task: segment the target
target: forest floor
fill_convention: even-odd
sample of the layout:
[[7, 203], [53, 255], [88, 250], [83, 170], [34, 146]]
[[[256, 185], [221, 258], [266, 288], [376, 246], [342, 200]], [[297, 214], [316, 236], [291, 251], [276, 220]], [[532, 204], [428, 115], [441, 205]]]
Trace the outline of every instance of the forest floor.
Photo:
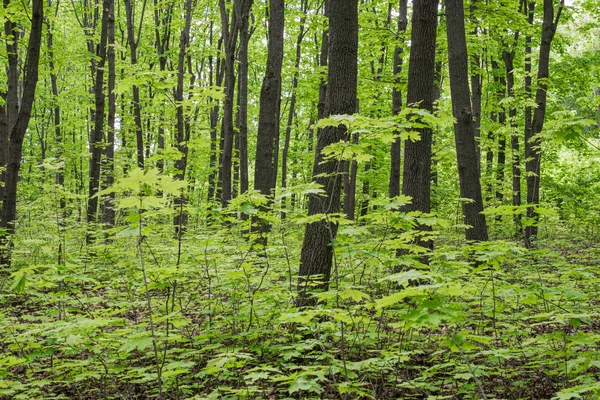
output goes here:
[[597, 239], [558, 230], [537, 243], [537, 250], [527, 251], [517, 244], [501, 240], [469, 247], [459, 240], [440, 240], [428, 267], [408, 256], [400, 261], [394, 257], [395, 238], [366, 226], [343, 226], [336, 244], [336, 264], [329, 292], [319, 294], [319, 305], [296, 310], [294, 274], [298, 264], [301, 229], [276, 228], [266, 251], [255, 251], [233, 227], [186, 233], [181, 244], [150, 224], [155, 233], [142, 238], [141, 255], [135, 230], [121, 230], [110, 243], [99, 239], [94, 245], [84, 246], [84, 230], [71, 229], [58, 261], [58, 237], [38, 228], [24, 231], [16, 243], [14, 272], [2, 283], [0, 303], [0, 398], [13, 399], [105, 398], [140, 399], [149, 398], [242, 399], [545, 399], [596, 398], [600, 392], [600, 245]]

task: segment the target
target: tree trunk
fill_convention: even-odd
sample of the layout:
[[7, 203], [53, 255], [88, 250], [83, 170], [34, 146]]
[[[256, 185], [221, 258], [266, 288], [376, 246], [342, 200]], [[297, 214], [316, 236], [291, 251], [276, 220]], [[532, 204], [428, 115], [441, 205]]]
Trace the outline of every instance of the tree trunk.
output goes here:
[[238, 131], [237, 137], [239, 164], [239, 178], [240, 194], [247, 193], [249, 187], [248, 164], [248, 61], [248, 46], [251, 35], [249, 31], [249, 14], [254, 0], [246, 0], [240, 4], [239, 32], [240, 36], [238, 75], [238, 116], [236, 124]]
[[[512, 205], [518, 208], [521, 204], [521, 176], [520, 163], [521, 161], [519, 145], [519, 137], [517, 134], [518, 125], [517, 124], [517, 110], [516, 106], [510, 106], [508, 114], [511, 138], [511, 149], [512, 155], [511, 159], [512, 169]], [[515, 50], [508, 51], [504, 50], [503, 56], [506, 72], [506, 83], [507, 93], [510, 98], [515, 98], [514, 81], [514, 62]], [[520, 214], [515, 214], [514, 219], [517, 236], [521, 237], [521, 219]]]
[[[415, 0], [413, 5], [411, 46], [408, 75], [407, 103], [410, 107], [419, 104], [420, 108], [433, 112], [435, 76], [436, 39], [438, 0]], [[417, 129], [421, 137], [418, 141], [406, 141], [403, 173], [402, 194], [412, 198], [412, 203], [405, 206], [405, 212], [418, 211], [429, 214], [430, 209], [432, 146], [432, 130], [428, 128]], [[432, 249], [434, 244], [430, 241], [421, 244]], [[429, 229], [423, 225], [422, 230]]]
[[[2, 208], [0, 212], [0, 244], [7, 246], [11, 235], [15, 233], [16, 206], [18, 181], [21, 164], [23, 140], [29, 124], [38, 78], [38, 72], [43, 24], [43, 0], [32, 0], [31, 27], [27, 52], [22, 97], [20, 107], [17, 102], [18, 113], [12, 126], [7, 137], [8, 150], [6, 160], [6, 170], [4, 176], [4, 187]], [[10, 265], [10, 245], [2, 250], [0, 258], [0, 265]], [[5, 106], [7, 110], [14, 109], [15, 104], [7, 102]], [[7, 128], [11, 124], [7, 119]], [[6, 96], [6, 101], [10, 98]]]
[[527, 186], [527, 217], [531, 220], [525, 229], [525, 241], [527, 248], [532, 246], [531, 239], [537, 237], [538, 227], [538, 215], [534, 208], [539, 204], [540, 183], [541, 141], [539, 135], [542, 131], [545, 117], [549, 70], [551, 44], [554, 37], [565, 0], [562, 0], [555, 17], [553, 0], [544, 0], [544, 7], [541, 40], [539, 56], [537, 80], [538, 85], [535, 100], [537, 106], [535, 110], [531, 124], [530, 136], [525, 138], [525, 147]]
[[[106, 187], [111, 187], [114, 183], [114, 163], [116, 104], [116, 96], [114, 92], [116, 79], [115, 51], [114, 46], [115, 42], [114, 19], [114, 2], [109, 10], [108, 23], [108, 46], [107, 50], [108, 72], [108, 105], [107, 128], [107, 138], [105, 150], [106, 157], [105, 180]], [[114, 226], [116, 222], [115, 201], [115, 192], [110, 192], [104, 199], [104, 221], [110, 227]]]
[[[290, 103], [286, 128], [284, 146], [282, 154], [281, 183], [282, 188], [287, 188], [288, 160], [289, 149], [291, 138], [292, 127], [296, 111], [296, 93], [298, 85], [298, 77], [301, 58], [302, 42], [306, 33], [305, 28], [306, 15], [308, 11], [308, 0], [302, 0], [302, 4], [303, 16], [301, 17], [299, 33], [296, 39], [296, 48], [293, 77], [292, 78], [292, 85]], [[282, 219], [285, 219], [286, 215], [285, 212], [281, 212]]]
[[[186, 0], [185, 5], [184, 26], [180, 35], [177, 75], [177, 85], [174, 97], [176, 105], [176, 114], [177, 118], [176, 129], [176, 145], [178, 150], [181, 154], [175, 163], [176, 174], [175, 179], [184, 180], [187, 166], [188, 146], [189, 138], [186, 131], [186, 123], [184, 115], [184, 107], [183, 103], [184, 99], [183, 93], [184, 89], [184, 81], [186, 66], [186, 54], [189, 44], [192, 13], [192, 0]], [[182, 191], [181, 195], [175, 199], [176, 215], [174, 219], [175, 232], [177, 237], [181, 237], [186, 229], [187, 221], [187, 212], [183, 209], [187, 201], [186, 194]]]
[[[54, 62], [53, 37], [53, 28], [49, 20], [46, 18], [47, 34], [48, 61], [50, 72], [51, 87], [53, 102], [54, 131], [56, 143], [56, 148], [55, 155], [59, 165], [55, 175], [55, 185], [59, 186], [60, 190], [64, 190], [64, 165], [63, 154], [64, 150], [63, 139], [63, 135], [61, 123], [61, 108], [58, 99], [58, 79]], [[65, 196], [61, 193], [59, 202], [60, 214], [63, 214], [66, 205]], [[52, 0], [48, 0], [48, 8], [52, 8]]]
[[[133, 95], [133, 104], [137, 152], [137, 163], [139, 168], [144, 168], [144, 141], [142, 127], [140, 99], [139, 87], [137, 85], [133, 85], [132, 89]], [[134, 11], [132, 5], [131, 0], [124, 0], [125, 2], [126, 17], [127, 23], [127, 36], [130, 52], [131, 64], [134, 69], [134, 74], [137, 63], [137, 47], [139, 40], [139, 34], [136, 40], [135, 31]], [[143, 14], [140, 22], [140, 26], [143, 22]]]
[[447, 31], [450, 84], [453, 114], [455, 119], [454, 127], [461, 198], [470, 200], [468, 202], [462, 201], [462, 209], [465, 222], [469, 226], [466, 230], [465, 235], [467, 240], [488, 241], [488, 236], [485, 215], [482, 214], [483, 204], [480, 181], [479, 166], [475, 136], [475, 129], [474, 118], [471, 107], [471, 99], [469, 87], [468, 60], [464, 20], [464, 8], [462, 0], [446, 0], [446, 23]]
[[[396, 197], [400, 195], [401, 159], [401, 139], [399, 133], [391, 147], [390, 156], [391, 156], [390, 177], [388, 194], [390, 198]], [[396, 46], [394, 53], [394, 62], [393, 69], [395, 86], [392, 91], [392, 115], [399, 115], [402, 107], [402, 93], [399, 87], [401, 84], [401, 77], [403, 61], [402, 57], [404, 49], [403, 46]], [[407, 0], [399, 0], [398, 30], [398, 37], [405, 34], [408, 22], [407, 15]]]
[[95, 98], [94, 125], [90, 140], [90, 146], [91, 156], [89, 166], [89, 185], [88, 196], [87, 219], [88, 223], [96, 222], [98, 212], [100, 181], [101, 157], [104, 146], [103, 142], [104, 138], [105, 100], [105, 95], [103, 90], [104, 80], [104, 67], [106, 60], [107, 52], [108, 30], [108, 17], [110, 8], [113, 6], [113, 0], [103, 0], [103, 6], [100, 41], [97, 54], [98, 60], [96, 71], [94, 90]]
[[[167, 61], [167, 56], [169, 49], [171, 31], [170, 26], [172, 18], [173, 2], [171, 1], [167, 3], [166, 8], [161, 8], [157, 0], [154, 0], [154, 17], [155, 39], [155, 44], [159, 60], [159, 68], [161, 72], [166, 71]], [[165, 131], [163, 124], [164, 117], [160, 113], [158, 117], [157, 142], [158, 150], [159, 155], [164, 155], [165, 143], [164, 137]], [[162, 157], [157, 162], [157, 167], [161, 173], [164, 169], [164, 161]]]
[[[212, 108], [209, 115], [210, 127], [210, 151], [209, 162], [208, 191], [207, 197], [209, 202], [215, 200], [218, 170], [218, 157], [217, 148], [218, 136], [217, 132], [219, 119], [219, 113], [220, 107], [218, 101]], [[221, 87], [223, 82], [224, 72], [223, 65], [220, 57], [214, 57], [210, 54], [208, 58], [209, 68], [209, 82], [211, 86]], [[211, 21], [209, 39], [211, 47], [213, 43], [213, 24]], [[218, 41], [217, 49], [221, 49], [223, 41], [223, 36]]]
[[[353, 114], [356, 109], [357, 86], [358, 24], [358, 0], [329, 0], [329, 62], [327, 94], [325, 108], [325, 115]], [[324, 220], [306, 225], [301, 255], [298, 286], [299, 292], [298, 305], [303, 306], [311, 303], [308, 292], [308, 287], [311, 282], [316, 282], [319, 289], [327, 290], [331, 273], [334, 244], [337, 232], [337, 224]], [[348, 137], [346, 128], [342, 125], [325, 127], [319, 132], [313, 172], [313, 180], [325, 189], [325, 196], [309, 195], [308, 215], [338, 213], [340, 209], [341, 179], [340, 175], [342, 163], [335, 160], [323, 160], [323, 151], [327, 146], [344, 140]]]
[[[280, 128], [279, 120], [280, 112], [281, 86], [281, 78], [284, 38], [284, 0], [269, 0], [270, 7], [268, 31], [268, 51], [266, 69], [261, 89], [255, 164], [255, 174], [254, 189], [271, 199], [276, 185]], [[263, 237], [271, 228], [270, 223], [261, 220], [260, 232]], [[266, 245], [266, 236], [262, 240]]]
[[232, 197], [232, 158], [234, 134], [233, 115], [233, 111], [235, 87], [235, 50], [238, 37], [237, 10], [236, 4], [240, 1], [244, 2], [249, 0], [236, 0], [232, 9], [231, 16], [231, 24], [229, 21], [229, 15], [226, 10], [225, 0], [220, 0], [220, 9], [222, 24], [222, 35], [224, 39], [225, 57], [225, 92], [223, 116], [221, 128], [221, 161], [219, 174], [220, 190], [218, 196], [222, 207], [226, 207]]
[[[472, 57], [471, 69], [470, 71], [472, 110], [474, 129], [474, 134], [476, 142], [477, 165], [481, 171], [481, 160], [480, 137], [481, 111], [482, 87], [481, 59], [481, 55], [479, 53], [475, 52]], [[471, 34], [476, 38], [478, 35], [478, 22], [474, 15], [477, 0], [471, 0], [470, 11], [470, 19], [476, 24]]]
[[[19, 35], [18, 24], [7, 17], [4, 24], [4, 35], [13, 39], [11, 40], [6, 40], [6, 50], [7, 66], [6, 70], [7, 78], [7, 91], [1, 95], [4, 103], [0, 108], [0, 167], [6, 167], [8, 160], [8, 147], [10, 139], [10, 133], [15, 123], [19, 110], [19, 100], [18, 96], [19, 80], [19, 56], [18, 51]], [[10, 0], [4, 0], [3, 5], [5, 9], [10, 5]], [[0, 198], [3, 198], [4, 186], [0, 185]], [[3, 170], [0, 174], [0, 180], [5, 181], [5, 173]]]

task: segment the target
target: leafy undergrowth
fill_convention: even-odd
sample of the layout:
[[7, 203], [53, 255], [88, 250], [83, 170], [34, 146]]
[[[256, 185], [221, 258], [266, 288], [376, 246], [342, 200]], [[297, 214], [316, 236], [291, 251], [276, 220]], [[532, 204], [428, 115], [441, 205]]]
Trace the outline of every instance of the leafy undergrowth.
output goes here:
[[[600, 392], [599, 331], [600, 247], [582, 240], [570, 242], [553, 239], [539, 242], [536, 251], [525, 251], [516, 244], [500, 241], [474, 246], [440, 241], [427, 267], [410, 254], [396, 258], [396, 248], [410, 249], [411, 231], [403, 229], [411, 218], [387, 208], [362, 225], [342, 224], [336, 244], [335, 268], [329, 292], [317, 294], [319, 305], [305, 309], [295, 309], [295, 281], [302, 230], [291, 215], [287, 224], [274, 227], [267, 249], [256, 250], [245, 238], [245, 225], [218, 224], [196, 229], [194, 215], [180, 248], [167, 224], [154, 223], [151, 214], [145, 215], [141, 245], [134, 218], [131, 227], [118, 230], [110, 242], [98, 237], [94, 245], [85, 245], [85, 232], [74, 223], [60, 235], [51, 235], [52, 228], [23, 230], [14, 250], [15, 267], [2, 288], [0, 334], [0, 397], [9, 399], [96, 398], [141, 399], [155, 397], [210, 399], [447, 399], [596, 398]], [[429, 217], [417, 219], [422, 223], [436, 223]], [[61, 242], [61, 258], [56, 256]]]

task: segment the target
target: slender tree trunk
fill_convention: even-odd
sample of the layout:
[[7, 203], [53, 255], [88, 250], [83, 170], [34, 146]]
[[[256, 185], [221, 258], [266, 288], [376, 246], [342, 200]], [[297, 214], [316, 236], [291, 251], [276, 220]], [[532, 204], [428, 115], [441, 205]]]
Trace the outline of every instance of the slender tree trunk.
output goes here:
[[[209, 163], [208, 192], [207, 196], [209, 202], [215, 200], [215, 195], [217, 190], [218, 160], [217, 144], [218, 142], [218, 127], [220, 107], [218, 101], [211, 109], [209, 117], [210, 123], [210, 150]], [[221, 87], [223, 82], [224, 72], [223, 65], [220, 57], [214, 57], [210, 54], [208, 58], [209, 68], [209, 82], [211, 86]], [[213, 44], [213, 24], [211, 21], [209, 37], [209, 42], [212, 47]], [[217, 49], [221, 49], [223, 42], [223, 36], [218, 41]]]
[[[171, 31], [170, 26], [172, 18], [173, 2], [169, 1], [166, 5], [166, 8], [162, 8], [158, 1], [159, 0], [154, 0], [154, 12], [155, 44], [159, 60], [159, 70], [163, 73], [166, 71]], [[164, 124], [164, 116], [160, 112], [158, 118], [159, 118], [157, 132], [157, 143], [159, 156], [160, 155], [164, 154], [165, 146], [165, 142], [164, 137], [165, 133]], [[161, 173], [164, 169], [164, 162], [163, 158], [159, 158], [157, 162], [157, 167]]]
[[225, 57], [225, 92], [223, 116], [221, 128], [221, 161], [219, 174], [220, 190], [218, 194], [222, 207], [226, 207], [232, 197], [232, 157], [234, 136], [233, 113], [235, 86], [235, 51], [238, 38], [237, 9], [236, 3], [240, 1], [249, 1], [247, 0], [236, 0], [232, 9], [230, 23], [224, 0], [220, 0], [220, 9], [222, 24], [222, 35], [224, 39]]
[[531, 136], [525, 138], [525, 148], [527, 183], [527, 216], [532, 222], [525, 227], [525, 241], [527, 248], [532, 246], [531, 239], [537, 237], [538, 227], [538, 215], [535, 208], [539, 203], [540, 186], [541, 142], [539, 135], [542, 131], [545, 117], [548, 83], [551, 46], [565, 1], [562, 0], [555, 17], [553, 0], [544, 0], [544, 7], [541, 40], [539, 55], [537, 81], [538, 85], [535, 100], [537, 106], [535, 110], [531, 124]]
[[[438, 0], [414, 0], [412, 20], [411, 48], [408, 75], [407, 102], [408, 106], [419, 104], [420, 108], [433, 112], [435, 78], [436, 35], [438, 16], [437, 17]], [[406, 141], [403, 173], [402, 194], [412, 198], [412, 203], [405, 206], [405, 212], [416, 211], [430, 213], [431, 203], [430, 197], [431, 191], [432, 135], [432, 130], [428, 128], [419, 128], [421, 138], [417, 141]], [[421, 244], [432, 249], [434, 244], [430, 241]], [[429, 229], [423, 225], [423, 230]]]
[[[133, 99], [133, 104], [137, 151], [137, 163], [139, 168], [144, 168], [144, 140], [143, 136], [141, 112], [139, 87], [136, 85], [132, 85]], [[139, 34], [136, 40], [135, 31], [134, 11], [132, 5], [131, 0], [124, 0], [125, 2], [126, 17], [127, 21], [127, 36], [130, 53], [131, 63], [134, 68], [136, 68], [137, 62], [137, 48], [139, 40]], [[140, 26], [143, 22], [143, 15], [140, 21]], [[145, 0], [144, 1], [144, 9], [145, 7]]]
[[465, 235], [467, 240], [488, 241], [488, 236], [485, 215], [482, 214], [483, 206], [475, 132], [474, 118], [471, 107], [471, 99], [469, 87], [468, 64], [464, 18], [464, 8], [462, 0], [446, 0], [446, 20], [451, 93], [453, 113], [455, 120], [454, 128], [460, 185], [460, 196], [471, 201], [462, 203], [462, 209], [465, 222], [469, 226], [466, 230]]
[[[53, 101], [54, 132], [56, 143], [56, 149], [55, 154], [59, 164], [55, 174], [55, 184], [62, 190], [64, 190], [64, 170], [63, 161], [64, 143], [61, 122], [61, 108], [58, 99], [58, 79], [54, 61], [53, 36], [53, 28], [49, 20], [46, 17], [47, 34], [48, 62], [50, 73], [51, 86]], [[66, 204], [65, 196], [61, 193], [59, 202], [60, 212], [63, 215]], [[48, 9], [51, 9], [52, 5], [52, 0], [48, 0]], [[57, 1], [57, 8], [59, 3]]]
[[[38, 73], [43, 25], [43, 0], [32, 0], [31, 27], [27, 52], [23, 89], [20, 107], [18, 107], [18, 113], [7, 139], [8, 150], [6, 160], [6, 170], [4, 176], [4, 187], [2, 208], [0, 212], [0, 244], [7, 246], [0, 253], [0, 265], [10, 265], [10, 250], [9, 246], [10, 237], [15, 231], [17, 188], [22, 155], [23, 140], [29, 124], [38, 78]], [[13, 103], [5, 103], [6, 109], [15, 108]], [[7, 121], [7, 127], [11, 123]], [[6, 96], [7, 102], [10, 97]]]
[[[390, 154], [391, 158], [390, 177], [388, 194], [390, 198], [396, 197], [400, 195], [401, 162], [401, 139], [397, 131], [397, 136], [391, 147]], [[394, 63], [393, 67], [394, 79], [395, 84], [392, 90], [392, 115], [399, 115], [402, 107], [402, 92], [400, 88], [401, 82], [401, 77], [403, 61], [402, 57], [404, 49], [403, 46], [396, 46], [394, 53]], [[399, 0], [398, 27], [398, 35], [401, 36], [405, 34], [408, 22], [407, 11], [407, 0]]]
[[247, 193], [249, 187], [248, 176], [248, 79], [248, 46], [251, 35], [249, 31], [249, 14], [254, 0], [247, 0], [240, 4], [240, 17], [238, 21], [240, 25], [239, 29], [240, 39], [238, 74], [238, 116], [236, 124], [238, 131], [237, 137], [239, 164], [239, 176], [240, 194]]
[[[511, 159], [512, 169], [512, 205], [516, 207], [521, 206], [521, 174], [520, 165], [521, 161], [519, 145], [519, 137], [517, 133], [518, 126], [517, 123], [517, 107], [512, 105], [509, 109], [508, 115], [510, 130], [511, 149], [512, 155]], [[514, 61], [515, 51], [505, 51], [503, 53], [503, 58], [506, 71], [506, 83], [507, 93], [510, 98], [515, 98], [514, 81]], [[514, 218], [517, 236], [521, 237], [521, 219], [520, 214], [516, 214]]]
[[[177, 118], [176, 129], [176, 135], [177, 149], [181, 154], [175, 163], [176, 173], [176, 178], [184, 181], [186, 172], [188, 152], [189, 128], [186, 133], [186, 122], [184, 114], [184, 107], [183, 103], [184, 99], [184, 81], [186, 66], [186, 55], [189, 44], [192, 14], [192, 0], [185, 0], [185, 7], [184, 26], [180, 35], [177, 74], [177, 86], [175, 91], [176, 113]], [[188, 216], [186, 211], [183, 208], [187, 202], [187, 198], [183, 190], [181, 195], [175, 199], [176, 215], [174, 219], [175, 232], [177, 237], [181, 237], [186, 229]]]
[[107, 54], [108, 28], [108, 21], [109, 11], [113, 4], [113, 0], [103, 0], [103, 6], [100, 41], [97, 54], [98, 60], [96, 71], [94, 90], [95, 98], [94, 123], [92, 134], [90, 138], [90, 146], [91, 156], [89, 166], [89, 186], [88, 195], [87, 218], [88, 223], [96, 222], [98, 213], [100, 181], [101, 161], [102, 151], [105, 145], [103, 144], [104, 136], [105, 104], [105, 94], [103, 90], [104, 82], [104, 70]]
[[[356, 109], [357, 87], [358, 25], [358, 0], [329, 0], [329, 57], [328, 82], [325, 115], [353, 114]], [[331, 273], [334, 244], [337, 232], [337, 224], [324, 220], [306, 225], [301, 255], [298, 287], [299, 291], [298, 306], [310, 304], [308, 284], [314, 281], [320, 289], [327, 290]], [[309, 196], [308, 215], [336, 213], [340, 211], [341, 178], [340, 171], [343, 163], [335, 160], [323, 160], [323, 151], [327, 146], [344, 140], [348, 137], [346, 128], [342, 125], [325, 127], [319, 132], [317, 148], [313, 170], [313, 180], [325, 189], [325, 196]]]
[[[302, 51], [302, 43], [306, 32], [305, 27], [306, 15], [308, 11], [308, 0], [302, 0], [302, 5], [303, 15], [301, 18], [299, 32], [296, 41], [296, 48], [291, 94], [290, 103], [287, 121], [284, 145], [282, 155], [281, 184], [282, 188], [287, 188], [288, 163], [288, 157], [293, 123], [296, 112], [296, 93], [298, 85], [298, 77]], [[286, 215], [284, 211], [281, 218], [285, 219]]]
[[[276, 185], [280, 128], [279, 120], [280, 114], [281, 90], [281, 78], [284, 38], [284, 0], [270, 0], [269, 22], [268, 29], [268, 51], [266, 69], [261, 89], [257, 143], [256, 148], [254, 189], [271, 199]], [[263, 220], [260, 226], [260, 231], [262, 238], [262, 243], [266, 246], [266, 239], [265, 234], [270, 231], [271, 227], [269, 223]]]
[[[477, 164], [479, 169], [481, 165], [480, 133], [481, 117], [481, 105], [483, 81], [481, 70], [481, 55], [477, 52], [474, 53], [471, 59], [470, 77], [471, 87], [471, 97], [474, 132], [476, 143]], [[478, 22], [474, 15], [477, 6], [476, 4], [478, 0], [471, 0], [470, 13], [470, 19], [475, 23], [476, 27], [473, 29], [472, 34], [474, 37], [478, 37]]]

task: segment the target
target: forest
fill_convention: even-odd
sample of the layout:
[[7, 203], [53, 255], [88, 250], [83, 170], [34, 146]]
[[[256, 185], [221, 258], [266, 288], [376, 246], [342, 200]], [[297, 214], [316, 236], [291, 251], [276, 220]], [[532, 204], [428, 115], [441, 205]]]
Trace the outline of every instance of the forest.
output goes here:
[[0, 10], [0, 330], [0, 399], [600, 399], [600, 2], [596, 0], [70, 0], [4, 0]]

